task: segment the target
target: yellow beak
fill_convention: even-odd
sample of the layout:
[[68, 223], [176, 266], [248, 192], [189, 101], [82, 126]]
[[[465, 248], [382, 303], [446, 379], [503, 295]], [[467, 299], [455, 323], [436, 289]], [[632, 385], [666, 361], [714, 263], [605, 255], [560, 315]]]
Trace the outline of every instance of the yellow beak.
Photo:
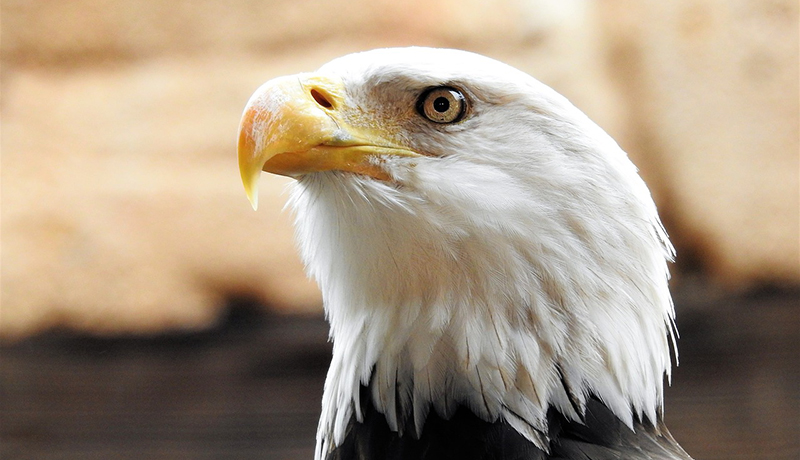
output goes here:
[[262, 170], [295, 178], [308, 173], [335, 170], [354, 172], [382, 180], [389, 180], [389, 176], [381, 167], [381, 158], [386, 155], [405, 156], [419, 156], [419, 154], [388, 141], [386, 134], [374, 129], [357, 129], [345, 123], [340, 115], [346, 108], [344, 101], [344, 89], [341, 81], [305, 74], [272, 79], [260, 87], [251, 97], [246, 106], [239, 127], [238, 152], [239, 167], [245, 191], [255, 210], [258, 202], [258, 180]]

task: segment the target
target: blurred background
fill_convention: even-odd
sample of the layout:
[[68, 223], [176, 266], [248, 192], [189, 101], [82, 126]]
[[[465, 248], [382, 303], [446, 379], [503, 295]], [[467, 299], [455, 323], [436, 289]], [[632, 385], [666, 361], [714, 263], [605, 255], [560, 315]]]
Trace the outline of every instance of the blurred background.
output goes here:
[[249, 95], [263, 82], [278, 75], [313, 70], [334, 57], [375, 47], [417, 45], [463, 48], [518, 66], [566, 95], [619, 141], [649, 183], [678, 252], [672, 283], [681, 334], [680, 362], [667, 395], [666, 420], [677, 440], [698, 459], [800, 458], [800, 184], [798, 59], [798, 0], [676, 0], [668, 2], [624, 0], [410, 0], [254, 1], [1, 0], [0, 7], [0, 77], [2, 84], [0, 271], [0, 457], [4, 459], [134, 459], [311, 458], [324, 376], [331, 353], [317, 289], [304, 275], [294, 249], [288, 213], [284, 212], [286, 178], [263, 177], [259, 211], [253, 213], [240, 185], [234, 150], [238, 120]]

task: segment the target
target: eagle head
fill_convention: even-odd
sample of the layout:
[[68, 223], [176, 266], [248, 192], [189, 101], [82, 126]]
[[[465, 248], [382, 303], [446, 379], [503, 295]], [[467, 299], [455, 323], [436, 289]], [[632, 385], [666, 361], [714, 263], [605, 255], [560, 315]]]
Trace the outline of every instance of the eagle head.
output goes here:
[[274, 79], [261, 86], [249, 100], [240, 124], [238, 151], [242, 181], [254, 207], [257, 202], [257, 183], [261, 170], [296, 178], [290, 197], [299, 248], [308, 272], [319, 284], [331, 330], [333, 356], [324, 392], [317, 453], [321, 457], [341, 443], [351, 425], [363, 420], [365, 403], [382, 413], [393, 433], [419, 437], [430, 413], [447, 420], [461, 406], [486, 421], [506, 423], [543, 450], [548, 450], [547, 410], [555, 409], [569, 420], [582, 421], [589, 398], [596, 398], [629, 427], [637, 420], [658, 420], [663, 402], [663, 377], [670, 374], [674, 313], [667, 285], [671, 248], [650, 194], [634, 166], [613, 139], [561, 95], [525, 73], [491, 59], [464, 51], [420, 48], [376, 49], [339, 58], [312, 72]]

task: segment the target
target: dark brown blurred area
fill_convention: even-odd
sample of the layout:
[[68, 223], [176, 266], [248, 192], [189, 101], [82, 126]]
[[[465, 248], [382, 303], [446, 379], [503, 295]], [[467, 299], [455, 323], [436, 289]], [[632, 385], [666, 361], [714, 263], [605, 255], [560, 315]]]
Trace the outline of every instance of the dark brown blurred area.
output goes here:
[[313, 70], [334, 57], [374, 47], [418, 45], [464, 48], [508, 62], [561, 91], [615, 137], [642, 170], [678, 251], [672, 284], [678, 315], [680, 363], [667, 396], [667, 421], [676, 437], [697, 458], [799, 458], [800, 431], [800, 32], [797, 0], [679, 0], [668, 2], [557, 0], [416, 0], [175, 2], [100, 0], [2, 0], [0, 7], [0, 343], [0, 459], [13, 458], [310, 458], [329, 350], [318, 291], [305, 277], [295, 252], [289, 214], [283, 211], [287, 179], [263, 177], [259, 212], [252, 212], [241, 188], [234, 151], [237, 123], [248, 96], [263, 82], [278, 75]]
[[[218, 327], [200, 332], [102, 337], [66, 331], [51, 331], [3, 348], [0, 369], [0, 459], [60, 459], [312, 459], [321, 394], [331, 351], [325, 321], [319, 316], [273, 315], [245, 298], [231, 303]], [[746, 296], [725, 297], [699, 289], [679, 294], [677, 308], [691, 313], [681, 315], [680, 361], [666, 394], [666, 421], [676, 439], [697, 459], [796, 459], [800, 453], [800, 309], [797, 304], [800, 291], [763, 290]], [[716, 314], [715, 309], [725, 309], [726, 315]]]

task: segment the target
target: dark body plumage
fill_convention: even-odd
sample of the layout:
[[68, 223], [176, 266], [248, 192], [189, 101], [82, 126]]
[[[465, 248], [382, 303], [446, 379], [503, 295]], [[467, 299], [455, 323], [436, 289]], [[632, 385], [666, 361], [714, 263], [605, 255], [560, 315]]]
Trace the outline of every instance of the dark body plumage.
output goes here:
[[692, 459], [678, 444], [661, 421], [655, 426], [645, 422], [634, 421], [634, 432], [618, 419], [602, 402], [595, 398], [589, 399], [585, 416], [585, 424], [569, 421], [552, 407], [548, 413], [550, 452], [544, 452], [505, 422], [489, 422], [482, 420], [465, 407], [460, 407], [449, 421], [432, 412], [428, 417], [419, 440], [410, 431], [401, 435], [390, 430], [383, 414], [377, 411], [371, 402], [368, 388], [362, 387], [361, 402], [364, 413], [363, 423], [352, 420], [343, 443], [326, 456], [327, 460], [577, 460], [647, 459], [651, 460]]

